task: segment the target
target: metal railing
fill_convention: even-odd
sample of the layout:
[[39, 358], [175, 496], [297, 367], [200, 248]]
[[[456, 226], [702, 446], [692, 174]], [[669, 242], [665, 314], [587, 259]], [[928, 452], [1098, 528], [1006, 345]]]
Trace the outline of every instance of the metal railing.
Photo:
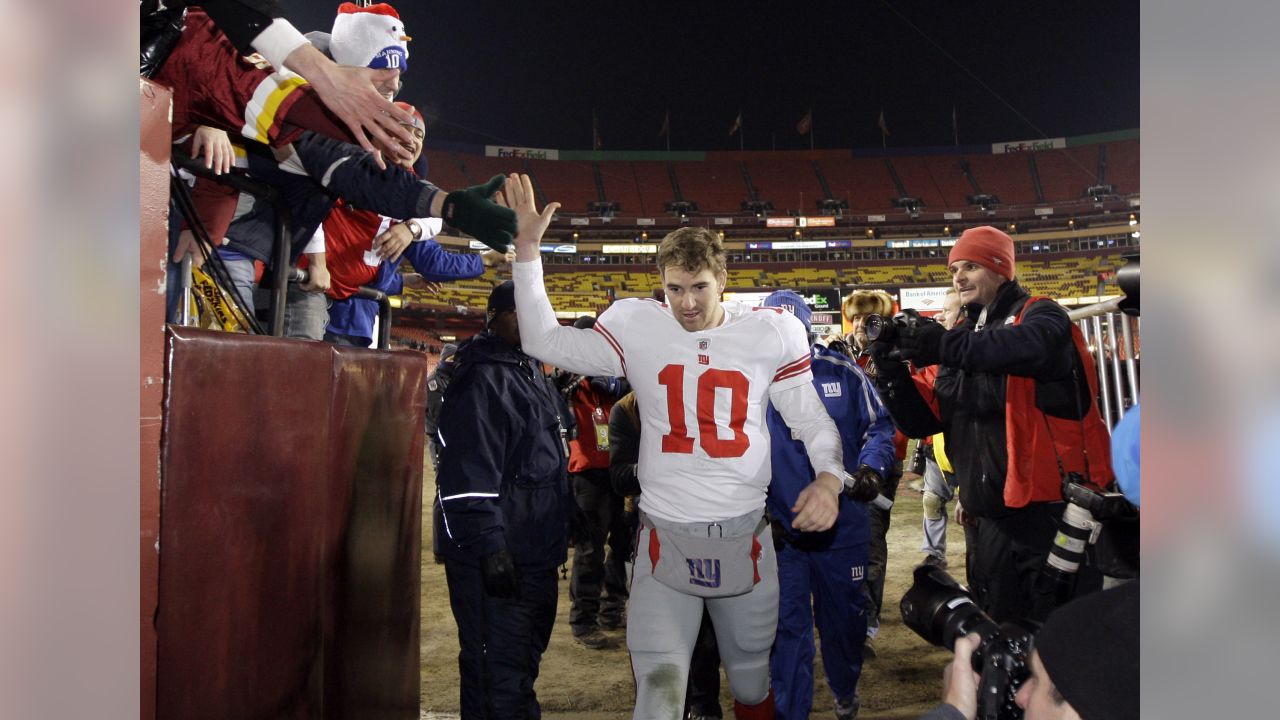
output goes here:
[[[171, 158], [174, 167], [196, 176], [230, 187], [253, 196], [256, 201], [272, 204], [275, 215], [272, 264], [274, 269], [268, 334], [279, 337], [283, 335], [292, 243], [288, 230], [289, 211], [273, 187], [235, 173], [215, 175], [198, 160], [174, 151]], [[218, 247], [208, 235], [198, 218], [188, 193], [184, 196], [181, 188], [176, 198], [192, 230], [210, 249], [211, 256]], [[183, 291], [189, 291], [191, 274], [189, 260], [183, 259]], [[190, 297], [189, 292], [183, 294], [183, 308], [189, 307]]]
[[1071, 310], [1068, 315], [1079, 326], [1094, 357], [1098, 378], [1099, 395], [1098, 399], [1104, 421], [1110, 429], [1117, 424], [1127, 409], [1139, 401], [1139, 389], [1140, 319], [1117, 310], [1121, 298]]

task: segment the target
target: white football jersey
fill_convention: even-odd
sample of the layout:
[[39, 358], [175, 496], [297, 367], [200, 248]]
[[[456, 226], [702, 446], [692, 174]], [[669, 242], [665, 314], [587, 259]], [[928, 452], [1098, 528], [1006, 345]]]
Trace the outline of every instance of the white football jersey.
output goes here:
[[763, 506], [771, 475], [769, 437], [765, 419], [771, 384], [775, 391], [811, 383], [810, 351], [804, 326], [795, 316], [778, 308], [753, 307], [737, 302], [724, 302], [725, 318], [720, 326], [697, 332], [685, 331], [666, 304], [650, 299], [619, 300], [600, 316], [594, 330], [607, 340], [637, 396], [642, 428], [638, 470], [641, 508], [662, 519], [686, 523], [742, 516]]

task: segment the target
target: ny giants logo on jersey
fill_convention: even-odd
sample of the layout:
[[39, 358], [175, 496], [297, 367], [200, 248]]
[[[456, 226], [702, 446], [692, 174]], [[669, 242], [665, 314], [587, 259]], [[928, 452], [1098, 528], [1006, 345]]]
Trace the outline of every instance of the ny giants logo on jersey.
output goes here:
[[695, 558], [689, 559], [685, 559], [688, 565], [690, 574], [689, 583], [696, 585], [711, 588], [718, 588], [721, 584], [721, 573], [720, 560], [712, 558], [699, 559]]
[[698, 363], [701, 365], [709, 365], [709, 355], [703, 354], [698, 354]]
[[825, 382], [821, 383], [823, 392], [825, 397], [834, 398], [842, 397], [842, 388], [841, 383], [837, 381], [838, 382]]
[[865, 570], [865, 566], [855, 566], [851, 568], [851, 578], [854, 583], [860, 581], [864, 578]]

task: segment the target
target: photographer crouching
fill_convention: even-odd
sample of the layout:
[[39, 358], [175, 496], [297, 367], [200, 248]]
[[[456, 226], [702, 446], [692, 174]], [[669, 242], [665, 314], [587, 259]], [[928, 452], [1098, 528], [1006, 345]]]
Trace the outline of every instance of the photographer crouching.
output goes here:
[[[1050, 609], [1067, 598], [1036, 586], [1054, 539], [1058, 518], [1064, 514], [1063, 487], [1068, 481], [1105, 489], [1112, 484], [1108, 433], [1096, 406], [1097, 375], [1082, 336], [1063, 308], [1049, 298], [1033, 298], [1016, 281], [1013, 239], [995, 228], [986, 226], [965, 230], [949, 253], [948, 264], [962, 307], [962, 318], [952, 329], [908, 313], [869, 324], [870, 352], [879, 368], [876, 384], [897, 426], [908, 436], [922, 438], [942, 431], [957, 478], [964, 513], [978, 522], [969, 575], [976, 604], [997, 622], [1027, 618], [1042, 621]], [[1077, 596], [1100, 589], [1101, 574], [1086, 560], [1071, 591]]]
[[[1127, 720], [1140, 717], [1140, 602], [1139, 581], [1132, 582], [1078, 599], [1055, 610], [1031, 642], [1028, 669], [1013, 697], [1025, 720]], [[983, 675], [974, 669], [983, 665], [972, 661], [976, 651], [984, 645], [984, 637], [976, 631], [954, 640], [955, 657], [944, 672], [943, 703], [923, 716], [920, 720], [973, 720], [981, 716]]]

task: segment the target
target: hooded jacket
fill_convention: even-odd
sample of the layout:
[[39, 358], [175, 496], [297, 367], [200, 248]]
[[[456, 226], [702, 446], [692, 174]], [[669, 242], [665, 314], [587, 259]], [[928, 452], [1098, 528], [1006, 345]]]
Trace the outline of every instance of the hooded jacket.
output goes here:
[[487, 331], [472, 338], [458, 348], [439, 418], [441, 450], [437, 485], [444, 523], [440, 549], [443, 555], [475, 562], [482, 556], [507, 548], [517, 565], [551, 568], [566, 561], [569, 509], [573, 500], [568, 488], [561, 402], [544, 377], [537, 361]]

